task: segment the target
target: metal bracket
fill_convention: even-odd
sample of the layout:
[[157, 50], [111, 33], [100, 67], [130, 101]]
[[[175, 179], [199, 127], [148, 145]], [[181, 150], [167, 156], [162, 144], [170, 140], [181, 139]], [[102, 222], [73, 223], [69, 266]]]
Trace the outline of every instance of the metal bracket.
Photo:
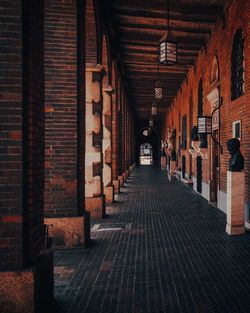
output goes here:
[[[211, 117], [213, 117], [213, 115], [218, 109], [219, 111], [219, 131], [220, 129], [220, 109], [223, 103], [223, 99], [222, 97], [218, 98], [220, 99], [218, 107], [215, 108], [212, 112]], [[220, 142], [216, 140], [213, 136], [213, 134], [211, 134], [211, 137], [214, 142], [219, 146], [221, 154], [223, 154], [223, 147], [221, 146]]]

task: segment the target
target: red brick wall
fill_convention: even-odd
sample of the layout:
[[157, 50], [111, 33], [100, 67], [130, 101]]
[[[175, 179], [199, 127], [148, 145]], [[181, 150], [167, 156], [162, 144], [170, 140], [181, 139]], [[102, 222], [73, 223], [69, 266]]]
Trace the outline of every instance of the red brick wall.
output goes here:
[[116, 64], [115, 60], [114, 62], [113, 60], [112, 67], [112, 87], [113, 87], [115, 91], [112, 95], [112, 152], [113, 150], [112, 157], [112, 180], [116, 180], [118, 176], [118, 157], [119, 159], [118, 152], [118, 101], [119, 99], [118, 82]]
[[123, 152], [123, 148], [122, 131], [123, 130], [122, 125], [122, 102], [123, 96], [121, 84], [120, 80], [118, 80], [118, 175], [122, 175], [123, 173], [123, 161], [122, 161], [124, 156]]
[[45, 168], [45, 210], [46, 216], [72, 216], [77, 214], [77, 164], [78, 160], [77, 155], [77, 134], [78, 124], [77, 112], [78, 108], [77, 103], [78, 99], [77, 88], [77, 67], [78, 63], [77, 52], [77, 7], [76, 0], [70, 1], [46, 1], [45, 12], [45, 118], [46, 122], [45, 131], [45, 153], [46, 157]]
[[44, 114], [43, 109], [44, 91], [43, 68], [43, 1], [37, 1], [35, 6], [31, 1], [25, 3], [22, 8], [22, 1], [1, 1], [1, 36], [0, 55], [2, 63], [0, 71], [1, 80], [0, 91], [1, 148], [0, 153], [1, 157], [0, 194], [0, 269], [16, 269], [32, 263], [36, 260], [43, 246], [44, 239], [43, 232], [43, 161], [44, 155], [43, 144]]
[[77, 0], [77, 35], [78, 39], [77, 46], [78, 65], [77, 78], [77, 93], [78, 91], [77, 98], [78, 108], [77, 113], [78, 121], [77, 119], [78, 137], [78, 149], [77, 153], [78, 161], [77, 159], [78, 169], [77, 183], [78, 195], [78, 204], [77, 202], [78, 210], [78, 215], [82, 215], [84, 210], [84, 200], [85, 196], [84, 192], [85, 182], [85, 127], [85, 59], [86, 55], [85, 34], [86, 27], [85, 22], [85, 3], [81, 0]]
[[23, 125], [24, 153], [23, 158], [24, 162], [23, 183], [23, 202], [24, 234], [24, 250], [25, 264], [28, 265], [34, 262], [44, 247], [44, 232], [43, 219], [44, 197], [44, 61], [43, 37], [44, 15], [44, 5], [43, 0], [38, 0], [35, 4], [31, 1], [25, 2], [23, 12], [24, 10], [24, 51], [23, 49], [24, 57], [23, 96], [24, 114]]
[[[0, 29], [1, 35], [0, 55], [2, 63], [0, 70], [1, 79], [0, 90], [1, 94], [0, 99], [0, 115], [1, 127], [0, 131], [1, 151], [1, 163], [0, 168], [1, 173], [0, 180], [1, 187], [0, 196], [1, 213], [0, 238], [1, 245], [0, 262], [1, 269], [9, 267], [22, 267], [22, 172], [22, 155], [23, 151], [22, 142], [22, 44], [22, 4], [20, 0], [16, 0], [11, 3], [8, 1], [1, 2], [1, 17], [0, 21], [1, 25]], [[8, 29], [10, 23], [12, 26], [12, 33]]]
[[97, 28], [96, 24], [95, 11], [94, 0], [87, 0], [86, 3], [86, 35], [87, 33], [86, 40], [86, 63], [95, 64], [96, 64], [97, 60], [97, 51], [101, 49], [100, 44], [100, 42], [97, 37]]
[[[211, 92], [210, 74], [213, 60], [215, 55], [217, 55], [220, 69], [220, 78], [219, 82], [221, 90], [221, 96], [223, 99], [223, 104], [221, 110], [221, 124], [220, 133], [223, 150], [220, 160], [220, 190], [226, 191], [226, 173], [230, 156], [226, 147], [226, 141], [232, 137], [232, 122], [240, 119], [242, 127], [241, 150], [245, 158], [245, 176], [246, 200], [250, 198], [250, 117], [249, 119], [250, 105], [249, 99], [250, 97], [250, 59], [248, 56], [250, 52], [249, 38], [250, 30], [249, 20], [250, 8], [250, 2], [247, 0], [233, 1], [225, 15], [225, 24], [221, 19], [217, 24], [205, 49], [200, 52], [196, 62], [195, 67], [191, 68], [188, 74], [188, 78], [184, 82], [181, 89], [170, 108], [169, 113], [166, 117], [166, 122], [165, 137], [167, 128], [169, 126], [178, 128], [178, 110], [182, 117], [185, 113], [189, 115], [189, 97], [192, 92], [194, 107], [193, 113], [194, 119], [194, 125], [198, 125], [195, 117], [197, 116], [198, 92], [198, 84], [201, 77], [203, 81], [204, 115], [211, 115], [211, 108], [206, 96]], [[231, 93], [230, 89], [231, 83], [231, 54], [234, 34], [239, 28], [243, 29], [245, 37], [245, 95], [231, 102]], [[207, 183], [211, 176], [209, 162], [207, 167], [203, 169], [203, 180]], [[182, 151], [182, 155], [188, 156], [188, 151]], [[188, 141], [190, 141], [190, 132], [188, 127]], [[211, 139], [209, 138], [209, 147], [211, 144]], [[179, 134], [177, 130], [177, 139]]]

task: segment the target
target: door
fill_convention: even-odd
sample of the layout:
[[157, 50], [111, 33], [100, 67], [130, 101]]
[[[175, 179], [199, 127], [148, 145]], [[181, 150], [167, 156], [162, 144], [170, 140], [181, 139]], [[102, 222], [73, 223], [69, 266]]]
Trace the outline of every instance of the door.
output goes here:
[[196, 160], [197, 160], [197, 192], [202, 193], [202, 157], [200, 156], [198, 156]]
[[[211, 163], [212, 169], [212, 177], [210, 189], [210, 201], [215, 202], [217, 202], [217, 196], [218, 184], [218, 180], [219, 174], [218, 176], [219, 166], [219, 148], [218, 143], [217, 145], [215, 141], [212, 141], [212, 165]], [[218, 140], [218, 130], [214, 130], [213, 133], [213, 139], [214, 137], [217, 142]]]
[[182, 178], [185, 179], [186, 177], [186, 157], [184, 156], [182, 156]]

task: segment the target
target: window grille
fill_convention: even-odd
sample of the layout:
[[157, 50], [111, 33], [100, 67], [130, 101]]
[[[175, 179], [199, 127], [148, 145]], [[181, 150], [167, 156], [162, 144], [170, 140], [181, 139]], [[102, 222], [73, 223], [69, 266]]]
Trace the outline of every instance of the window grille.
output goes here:
[[182, 149], [186, 149], [187, 147], [187, 117], [185, 114], [182, 118]]
[[199, 117], [203, 116], [203, 91], [202, 80], [199, 81], [198, 94], [198, 115]]
[[231, 69], [231, 100], [235, 100], [236, 99], [244, 94], [244, 39], [242, 34], [242, 30], [238, 30], [235, 34], [233, 44], [232, 50]]

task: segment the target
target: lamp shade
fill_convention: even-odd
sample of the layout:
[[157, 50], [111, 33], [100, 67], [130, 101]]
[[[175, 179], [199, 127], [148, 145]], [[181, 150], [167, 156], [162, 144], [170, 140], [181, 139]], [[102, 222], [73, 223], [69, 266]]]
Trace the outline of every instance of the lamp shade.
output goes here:
[[163, 96], [163, 90], [162, 85], [160, 81], [156, 81], [154, 90], [155, 92], [155, 99], [157, 100], [161, 100]]
[[161, 39], [159, 43], [159, 60], [160, 64], [171, 65], [177, 63], [177, 42], [173, 40], [170, 40], [170, 36], [168, 31]]
[[158, 110], [157, 105], [155, 101], [152, 103], [151, 112], [151, 114], [155, 116], [156, 114], [157, 116]]

